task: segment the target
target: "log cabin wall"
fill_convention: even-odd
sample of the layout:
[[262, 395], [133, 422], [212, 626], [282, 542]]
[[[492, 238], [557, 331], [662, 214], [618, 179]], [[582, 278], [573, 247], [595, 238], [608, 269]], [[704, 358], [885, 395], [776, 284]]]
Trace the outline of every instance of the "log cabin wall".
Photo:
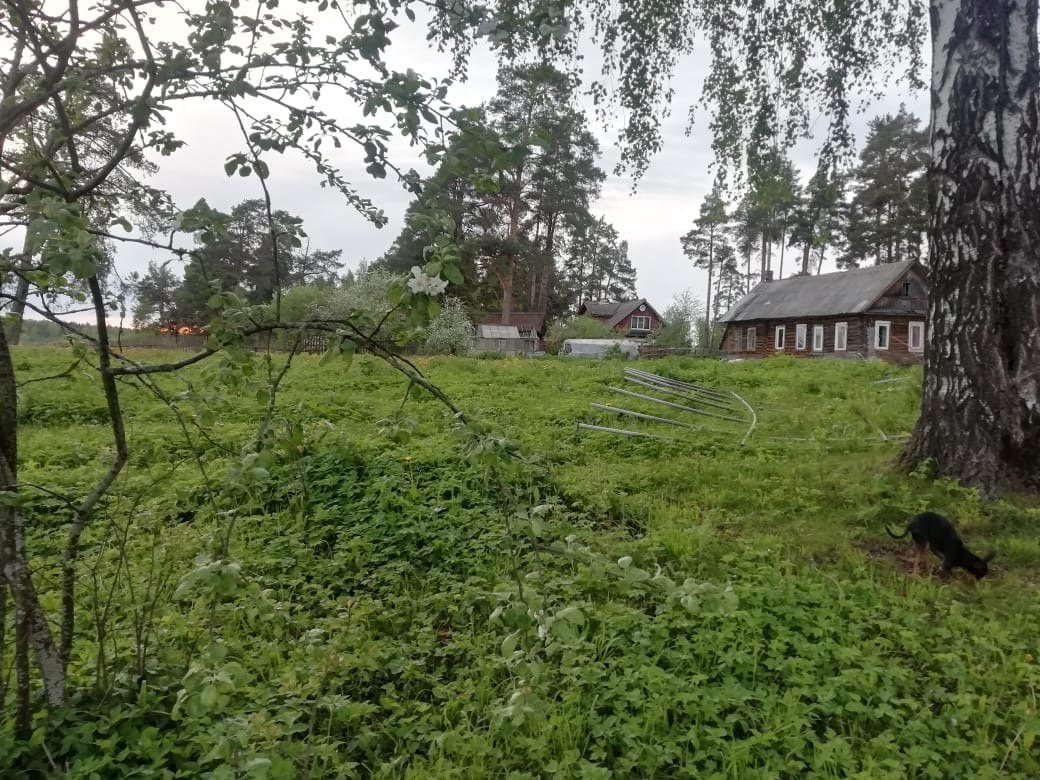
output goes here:
[[[722, 340], [721, 349], [732, 357], [761, 358], [781, 352], [800, 357], [836, 357], [870, 359], [875, 358], [895, 363], [923, 363], [924, 317], [871, 311], [867, 313], [842, 316], [810, 317], [775, 320], [758, 320], [728, 323]], [[878, 322], [889, 323], [888, 348], [879, 348], [875, 341]], [[846, 323], [847, 338], [845, 351], [834, 349], [837, 323]], [[806, 325], [805, 349], [798, 349], [796, 343], [798, 324]], [[911, 349], [910, 323], [921, 323], [920, 338]], [[818, 326], [823, 326], [823, 344], [820, 350], [814, 349], [814, 328]], [[775, 342], [777, 326], [783, 326], [785, 330], [783, 349], [778, 349]], [[747, 330], [754, 327], [755, 336], [753, 349], [747, 346]]]

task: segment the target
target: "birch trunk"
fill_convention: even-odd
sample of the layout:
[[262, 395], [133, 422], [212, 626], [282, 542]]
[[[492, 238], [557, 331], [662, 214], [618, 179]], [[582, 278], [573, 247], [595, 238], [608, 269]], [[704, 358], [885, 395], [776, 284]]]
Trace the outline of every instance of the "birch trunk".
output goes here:
[[926, 358], [921, 417], [901, 459], [908, 468], [930, 460], [939, 475], [952, 477], [990, 493], [1002, 487], [1040, 488], [1040, 215], [1038, 113], [1037, 1], [1033, 0], [931, 0], [933, 55], [931, 116], [930, 223], [929, 231], [930, 289]]

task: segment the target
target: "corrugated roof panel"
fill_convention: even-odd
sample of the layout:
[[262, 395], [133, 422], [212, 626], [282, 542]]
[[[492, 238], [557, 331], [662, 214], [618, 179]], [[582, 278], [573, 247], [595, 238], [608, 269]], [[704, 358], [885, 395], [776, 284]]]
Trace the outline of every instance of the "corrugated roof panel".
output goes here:
[[492, 325], [482, 324], [477, 326], [478, 330], [478, 337], [482, 338], [497, 339], [517, 339], [521, 338], [518, 328], [513, 325]]

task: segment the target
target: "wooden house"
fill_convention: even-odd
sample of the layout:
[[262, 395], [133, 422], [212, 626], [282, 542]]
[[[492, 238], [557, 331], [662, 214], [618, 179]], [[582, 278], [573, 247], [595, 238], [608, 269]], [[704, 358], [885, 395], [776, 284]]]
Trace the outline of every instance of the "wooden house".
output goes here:
[[923, 362], [928, 288], [925, 268], [914, 260], [815, 276], [801, 275], [774, 281], [762, 281], [719, 319], [726, 326], [721, 345], [723, 352], [734, 357], [760, 357], [781, 352], [799, 356], [856, 356], [898, 363]]
[[582, 304], [578, 312], [578, 316], [587, 316], [600, 321], [624, 335], [635, 337], [647, 337], [664, 324], [662, 317], [645, 299], [645, 298], [620, 302], [595, 302]]

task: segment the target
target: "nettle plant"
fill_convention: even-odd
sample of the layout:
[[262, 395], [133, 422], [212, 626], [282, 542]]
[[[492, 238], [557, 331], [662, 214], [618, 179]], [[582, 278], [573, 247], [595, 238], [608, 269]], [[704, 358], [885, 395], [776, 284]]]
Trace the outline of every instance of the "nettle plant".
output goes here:
[[[178, 395], [167, 390], [158, 377], [213, 358], [209, 386], [253, 388], [268, 401], [254, 446], [231, 472], [225, 493], [248, 490], [248, 481], [259, 479], [281, 427], [271, 425], [279, 384], [290, 367], [304, 331], [329, 334], [332, 354], [350, 356], [361, 343], [457, 412], [455, 406], [410, 363], [378, 340], [382, 324], [359, 311], [301, 322], [285, 321], [279, 304], [283, 283], [270, 173], [279, 159], [302, 159], [316, 170], [320, 182], [375, 225], [386, 224], [384, 213], [342, 172], [342, 159], [361, 160], [371, 177], [396, 176], [404, 187], [419, 192], [420, 174], [396, 166], [389, 153], [392, 138], [405, 138], [437, 166], [447, 153], [446, 133], [455, 134], [454, 149], [477, 143], [509, 163], [526, 151], [489, 141], [470, 113], [455, 111], [446, 101], [448, 85], [392, 68], [387, 59], [396, 29], [414, 22], [434, 46], [451, 54], [457, 76], [478, 37], [508, 48], [551, 47], [565, 29], [555, 3], [498, 9], [456, 3], [438, 7], [401, 0], [339, 3], [321, 0], [239, 2], [214, 0], [193, 8], [149, 0], [130, 4], [103, 0], [89, 5], [9, 4], [0, 9], [0, 212], [5, 226], [25, 228], [23, 249], [0, 254], [0, 302], [13, 313], [12, 332], [26, 310], [61, 324], [80, 345], [76, 361], [88, 360], [103, 387], [112, 444], [97, 456], [105, 464], [95, 483], [79, 495], [59, 495], [67, 511], [56, 620], [43, 605], [50, 602], [26, 541], [33, 515], [25, 509], [28, 496], [51, 488], [20, 483], [18, 471], [18, 375], [6, 335], [0, 328], [0, 622], [6, 628], [10, 593], [14, 605], [16, 688], [14, 695], [16, 733], [29, 736], [34, 687], [53, 711], [68, 703], [67, 675], [73, 656], [77, 611], [77, 561], [82, 533], [130, 459], [121, 403], [121, 384], [137, 384], [168, 403], [186, 437], [213, 416], [218, 394], [193, 386]], [[245, 306], [233, 290], [213, 289], [208, 346], [183, 360], [154, 366], [133, 360], [110, 337], [108, 317], [120, 309], [117, 296], [106, 290], [104, 274], [112, 246], [129, 241], [183, 261], [202, 258], [204, 249], [227, 237], [228, 217], [200, 200], [182, 210], [168, 194], [135, 176], [184, 144], [166, 125], [166, 116], [181, 104], [203, 99], [225, 108], [241, 133], [218, 176], [253, 177], [262, 196], [270, 235], [274, 301], [262, 311]], [[450, 218], [431, 209], [415, 216], [428, 242], [423, 265], [390, 293], [393, 310], [405, 312], [413, 328], [422, 328], [440, 312], [436, 298], [447, 283], [462, 281]], [[248, 352], [246, 339], [278, 331], [296, 335], [286, 359]], [[52, 307], [55, 300], [72, 298], [94, 319], [90, 330], [65, 323]], [[229, 529], [215, 554], [227, 556]]]

